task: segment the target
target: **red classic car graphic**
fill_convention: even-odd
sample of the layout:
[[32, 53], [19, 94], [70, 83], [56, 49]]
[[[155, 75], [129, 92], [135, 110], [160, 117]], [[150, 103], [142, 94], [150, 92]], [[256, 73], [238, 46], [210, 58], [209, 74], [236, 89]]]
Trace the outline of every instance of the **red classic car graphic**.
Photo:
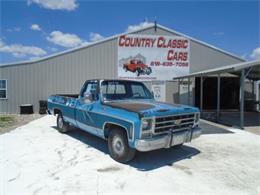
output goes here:
[[146, 65], [140, 60], [136, 59], [132, 59], [131, 61], [130, 59], [130, 62], [123, 65], [123, 69], [127, 72], [128, 71], [135, 73], [136, 73], [137, 76], [141, 76], [139, 75], [144, 74], [150, 75], [152, 73], [152, 69]]

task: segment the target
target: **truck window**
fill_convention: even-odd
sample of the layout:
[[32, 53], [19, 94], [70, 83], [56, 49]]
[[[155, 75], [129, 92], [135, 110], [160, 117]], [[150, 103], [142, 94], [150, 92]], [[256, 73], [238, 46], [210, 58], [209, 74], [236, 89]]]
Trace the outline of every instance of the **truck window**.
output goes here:
[[92, 93], [96, 93], [97, 91], [97, 85], [99, 85], [95, 82], [96, 83], [88, 83], [85, 89], [86, 90], [84, 90], [82, 95], [84, 96], [84, 94]]
[[148, 89], [141, 83], [134, 82], [128, 81], [103, 81], [101, 86], [101, 90], [102, 96], [104, 100], [111, 100], [130, 99], [150, 99], [153, 97], [152, 96]]
[[145, 90], [144, 90], [143, 86], [139, 85], [131, 85], [133, 96], [137, 95], [136, 94], [143, 97], [146, 96]]
[[109, 85], [102, 85], [102, 93], [107, 94], [126, 94], [125, 86], [121, 84], [111, 83], [107, 84]]

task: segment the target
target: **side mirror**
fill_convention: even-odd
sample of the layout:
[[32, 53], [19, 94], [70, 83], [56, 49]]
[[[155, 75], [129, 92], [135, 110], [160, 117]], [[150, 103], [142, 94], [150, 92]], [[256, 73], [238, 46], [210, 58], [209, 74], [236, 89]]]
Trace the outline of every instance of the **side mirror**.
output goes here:
[[93, 102], [95, 99], [95, 94], [89, 93], [84, 93], [84, 101], [87, 103]]

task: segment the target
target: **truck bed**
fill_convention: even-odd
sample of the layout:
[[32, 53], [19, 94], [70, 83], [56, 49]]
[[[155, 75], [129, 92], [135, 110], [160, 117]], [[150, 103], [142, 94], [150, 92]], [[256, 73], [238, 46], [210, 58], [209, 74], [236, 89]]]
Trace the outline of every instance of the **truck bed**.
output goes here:
[[49, 96], [48, 101], [48, 109], [54, 109], [54, 108], [62, 110], [62, 111], [67, 110], [66, 107], [70, 105], [71, 106], [75, 106], [78, 98], [78, 94], [57, 94]]

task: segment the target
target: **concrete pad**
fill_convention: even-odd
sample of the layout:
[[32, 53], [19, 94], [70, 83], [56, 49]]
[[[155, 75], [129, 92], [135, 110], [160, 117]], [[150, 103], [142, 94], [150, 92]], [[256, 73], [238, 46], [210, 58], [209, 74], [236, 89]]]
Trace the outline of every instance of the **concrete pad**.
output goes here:
[[[0, 194], [56, 194], [134, 194], [154, 193], [175, 194], [236, 194], [250, 195], [260, 194], [260, 136], [236, 129], [225, 129], [234, 133], [204, 134], [199, 138], [181, 147], [144, 153], [138, 153], [134, 161], [128, 164], [120, 164], [111, 159], [108, 153], [107, 143], [103, 140], [84, 132], [77, 130], [67, 135], [58, 133], [55, 128], [56, 118], [52, 116], [46, 116], [8, 133], [0, 135]], [[214, 126], [208, 128], [215, 130]]]
[[232, 131], [228, 130], [228, 127], [218, 124], [205, 120], [201, 119], [200, 121], [200, 125], [199, 125], [202, 130], [202, 134], [218, 134], [233, 133]]

